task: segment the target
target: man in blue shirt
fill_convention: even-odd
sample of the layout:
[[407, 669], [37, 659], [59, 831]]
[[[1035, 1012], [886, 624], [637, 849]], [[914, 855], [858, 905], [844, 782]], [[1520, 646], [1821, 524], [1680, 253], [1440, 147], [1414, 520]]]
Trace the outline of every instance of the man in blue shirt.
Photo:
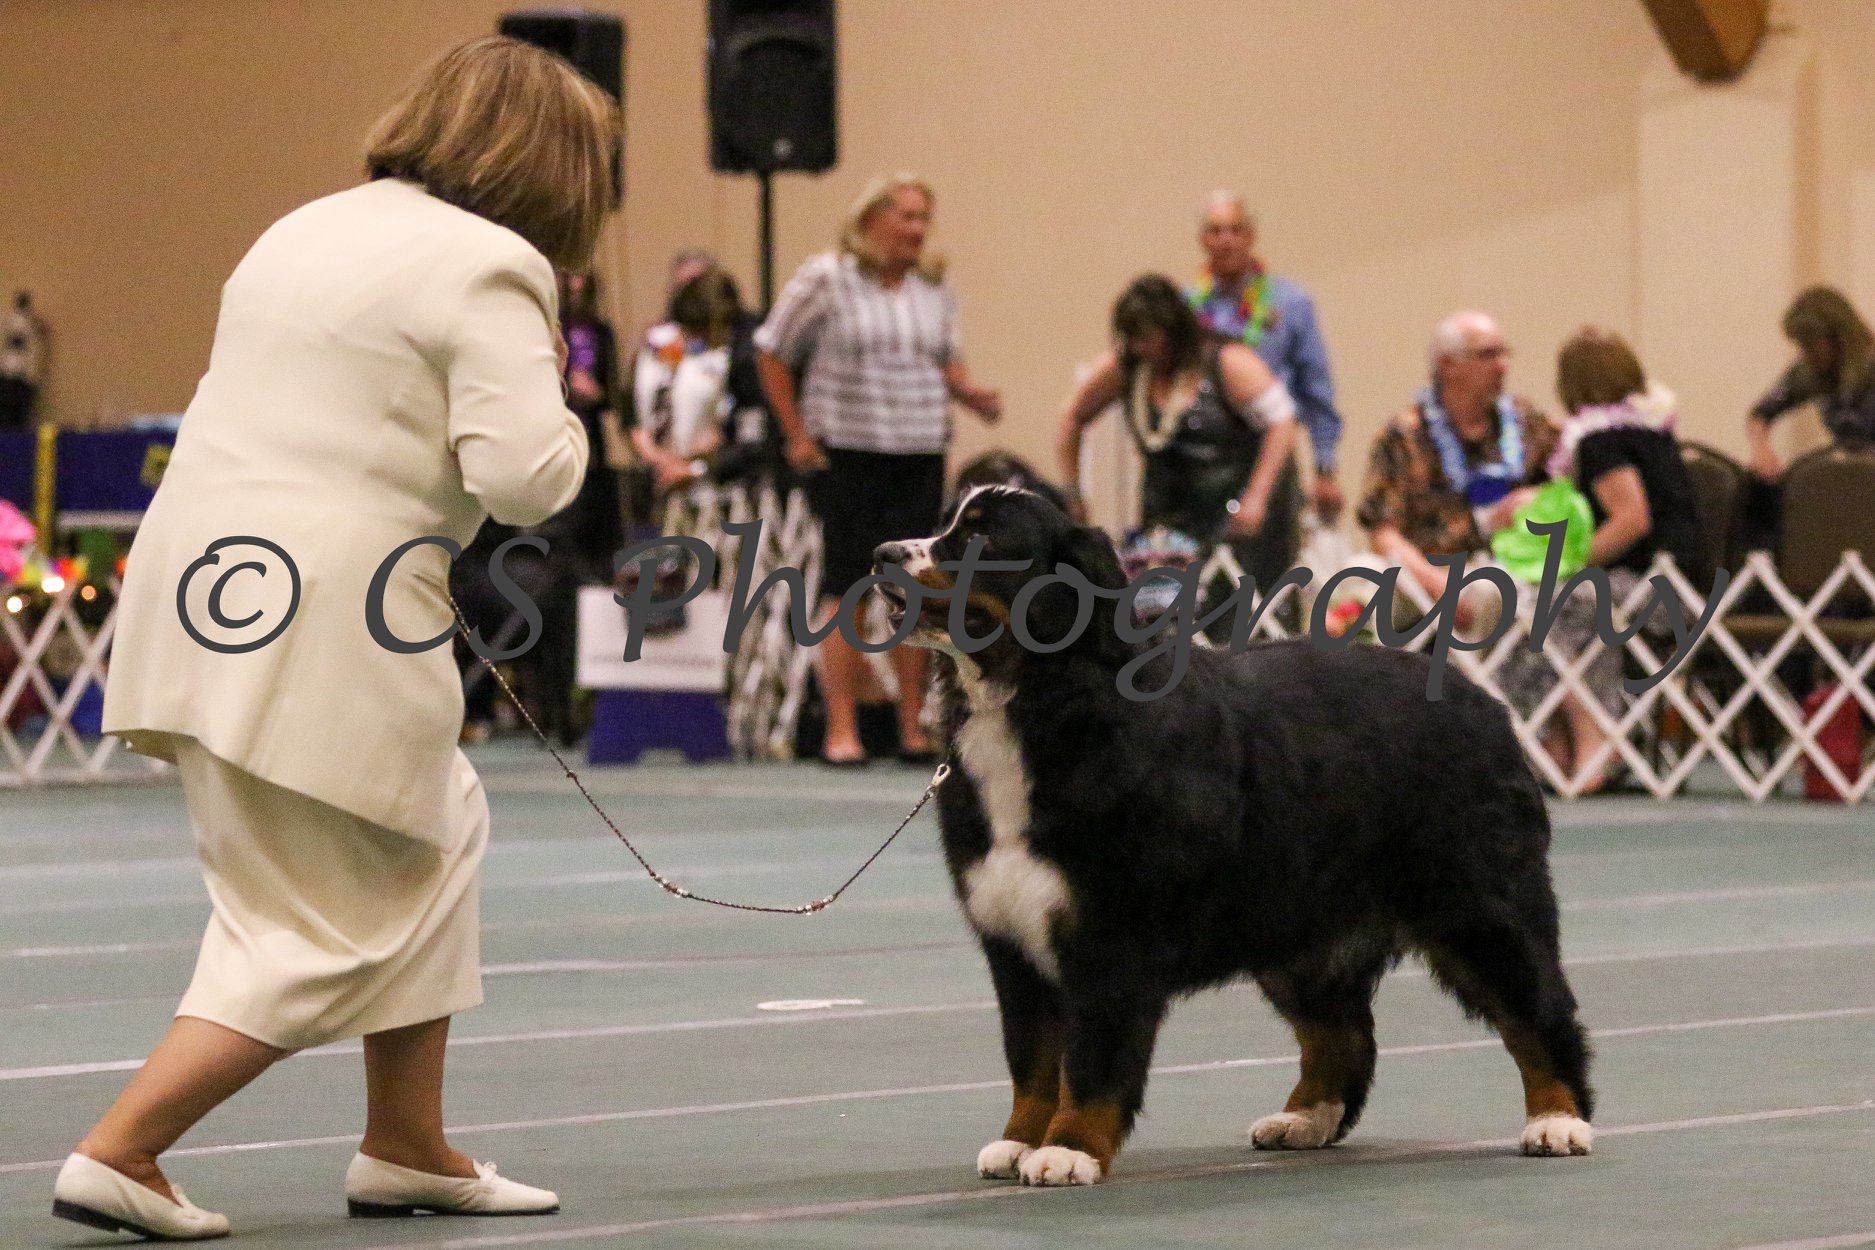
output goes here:
[[[1334, 389], [1328, 358], [1309, 294], [1290, 280], [1267, 272], [1254, 253], [1255, 225], [1240, 194], [1216, 190], [1205, 201], [1199, 239], [1208, 259], [1205, 269], [1187, 293], [1208, 331], [1219, 338], [1244, 342], [1254, 350], [1285, 385], [1297, 405], [1298, 417], [1309, 432], [1316, 468], [1313, 503], [1322, 522], [1331, 524], [1344, 506], [1344, 497], [1335, 477], [1336, 453], [1343, 422], [1334, 404]], [[1282, 554], [1285, 563], [1295, 557], [1296, 510], [1302, 502], [1293, 464], [1272, 494], [1270, 523], [1261, 538], [1288, 547]], [[1289, 500], [1288, 517], [1277, 516], [1280, 501]]]

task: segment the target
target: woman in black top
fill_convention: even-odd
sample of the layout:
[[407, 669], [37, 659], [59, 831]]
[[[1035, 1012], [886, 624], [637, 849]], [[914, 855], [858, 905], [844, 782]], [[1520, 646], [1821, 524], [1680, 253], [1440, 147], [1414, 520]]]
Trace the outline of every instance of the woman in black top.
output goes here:
[[1790, 306], [1783, 319], [1783, 332], [1799, 348], [1800, 356], [1753, 407], [1747, 422], [1752, 471], [1768, 484], [1780, 481], [1786, 467], [1769, 443], [1770, 424], [1789, 410], [1813, 400], [1818, 403], [1824, 424], [1838, 443], [1875, 443], [1875, 338], [1848, 300], [1835, 289], [1818, 286], [1803, 291]]
[[1618, 335], [1587, 327], [1566, 342], [1559, 356], [1558, 394], [1569, 415], [1549, 465], [1552, 477], [1571, 476], [1589, 500], [1595, 521], [1589, 564], [1644, 573], [1659, 552], [1668, 552], [1696, 585], [1704, 580], [1702, 548], [1692, 484], [1673, 430], [1676, 418], [1673, 395], [1664, 388], [1649, 383], [1634, 352]]
[[[1145, 275], [1131, 283], [1113, 308], [1114, 347], [1101, 357], [1071, 395], [1062, 418], [1057, 448], [1064, 480], [1078, 487], [1083, 429], [1118, 400], [1130, 435], [1143, 457], [1142, 527], [1160, 526], [1186, 534], [1207, 553], [1216, 542], [1249, 540], [1262, 530], [1278, 473], [1289, 460], [1295, 437], [1295, 406], [1287, 390], [1255, 353], [1241, 344], [1208, 345], [1196, 316], [1177, 286], [1161, 275]], [[1272, 584], [1283, 568], [1248, 568], [1260, 587]]]
[[[1670, 555], [1694, 586], [1707, 584], [1692, 484], [1673, 430], [1676, 419], [1673, 394], [1649, 382], [1634, 352], [1618, 335], [1591, 327], [1577, 332], [1562, 348], [1558, 364], [1558, 394], [1569, 415], [1547, 465], [1551, 478], [1572, 478], [1589, 501], [1595, 523], [1588, 558], [1589, 565], [1607, 569], [1613, 601], [1622, 602], [1661, 552]], [[1572, 694], [1562, 704], [1564, 723], [1545, 732], [1545, 744], [1565, 774], [1574, 774], [1600, 752], [1608, 738], [1584, 702]], [[1621, 715], [1621, 652], [1605, 648], [1584, 673], [1585, 681], [1612, 717]], [[1563, 616], [1549, 635], [1555, 657], [1572, 657], [1590, 644], [1591, 619]], [[1597, 763], [1584, 793], [1599, 789], [1612, 755]]]

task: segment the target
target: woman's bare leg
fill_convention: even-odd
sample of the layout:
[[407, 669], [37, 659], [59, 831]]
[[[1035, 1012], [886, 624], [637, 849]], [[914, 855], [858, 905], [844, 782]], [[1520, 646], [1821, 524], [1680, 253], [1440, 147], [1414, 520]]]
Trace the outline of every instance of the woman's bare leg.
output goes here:
[[[1600, 752], [1609, 741], [1609, 736], [1605, 733], [1585, 702], [1573, 692], [1566, 697], [1562, 706], [1568, 718], [1570, 737], [1574, 748], [1568, 769], [1572, 776], [1581, 770], [1590, 758]], [[1598, 793], [1607, 783], [1607, 773], [1612, 756], [1597, 765], [1586, 779], [1581, 794]]]
[[[826, 708], [826, 729], [822, 757], [835, 762], [860, 758], [864, 753], [857, 722], [857, 691], [860, 684], [865, 657], [851, 646], [837, 629], [818, 644], [819, 675]], [[822, 621], [829, 619], [837, 609], [839, 601], [830, 599], [822, 604]]]
[[909, 752], [923, 752], [932, 749], [932, 744], [921, 723], [926, 683], [927, 651], [902, 643], [890, 652], [890, 658], [896, 672], [899, 688], [897, 707], [901, 748]]
[[247, 1085], [274, 1063], [291, 1053], [198, 1017], [179, 1016], [101, 1120], [79, 1144], [76, 1150], [173, 1200], [174, 1194], [157, 1165], [157, 1158], [212, 1109]]
[[443, 1018], [368, 1035], [363, 1039], [368, 1103], [366, 1131], [359, 1150], [369, 1157], [430, 1174], [469, 1178], [476, 1175], [472, 1159], [450, 1148], [444, 1137], [442, 1089], [450, 1018]]

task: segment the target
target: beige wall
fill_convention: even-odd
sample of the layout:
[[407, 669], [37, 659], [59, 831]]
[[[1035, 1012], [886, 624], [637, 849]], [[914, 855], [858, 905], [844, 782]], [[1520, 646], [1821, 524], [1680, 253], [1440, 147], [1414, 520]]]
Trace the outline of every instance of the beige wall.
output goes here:
[[[363, 133], [422, 62], [453, 42], [491, 30], [505, 4], [472, 0], [7, 0], [0, 8], [0, 284], [31, 288], [55, 331], [56, 372], [49, 397], [51, 415], [64, 422], [185, 407], [207, 359], [220, 284], [258, 232], [295, 205], [358, 180]], [[636, 112], [627, 172], [635, 188], [623, 233], [661, 240], [676, 237], [698, 198], [657, 175], [689, 161], [704, 129], [673, 103], [701, 99], [691, 73], [669, 70], [700, 61], [704, 28], [689, 4], [650, 1], [610, 7], [626, 13], [633, 39], [629, 106]]]
[[[1441, 313], [1472, 304], [1498, 312], [1517, 350], [1513, 386], [1550, 405], [1556, 345], [1585, 320], [1656, 339], [1698, 407], [1685, 415], [1693, 435], [1740, 449], [1739, 414], [1783, 354], [1774, 314], [1791, 292], [1715, 282], [1697, 304], [1642, 318], [1653, 259], [1687, 246], [1671, 223], [1644, 212], [1643, 189], [1668, 184], [1696, 204], [1701, 168], [1663, 169], [1675, 149], [1643, 146], [1663, 54], [1638, 0], [928, 0], [846, 0], [841, 6], [842, 166], [827, 177], [778, 180], [780, 277], [825, 242], [851, 194], [873, 171], [914, 167], [939, 188], [938, 244], [952, 256], [968, 353], [979, 376], [1006, 390], [1009, 420], [994, 436], [961, 416], [960, 453], [1001, 442], [1047, 462], [1052, 422], [1076, 364], [1102, 346], [1107, 307], [1129, 277], [1155, 267], [1183, 276], [1194, 267], [1193, 206], [1211, 185], [1241, 186], [1259, 208], [1268, 260], [1315, 291], [1350, 425], [1344, 461], [1356, 473], [1379, 421], [1419, 384], [1428, 329]], [[50, 411], [63, 422], [183, 408], [206, 359], [219, 284], [255, 234], [293, 205], [353, 181], [362, 131], [417, 64], [450, 42], [491, 29], [504, 4], [472, 0], [8, 0], [0, 9], [0, 287], [31, 287], [58, 335]], [[610, 0], [628, 28], [628, 204], [602, 251], [620, 321], [636, 326], [657, 310], [665, 258], [683, 244], [710, 243], [755, 290], [754, 182], [707, 170], [702, 0]], [[1745, 268], [1839, 282], [1868, 304], [1875, 295], [1875, 85], [1857, 72], [1875, 46], [1875, 5], [1862, 0], [1796, 0], [1780, 9], [1779, 52], [1809, 66], [1786, 90], [1790, 126], [1740, 138], [1728, 158], [1746, 185], [1788, 187], [1787, 254]], [[1700, 243], [1725, 268], [1724, 237]], [[1765, 89], [1755, 78], [1720, 95]]]

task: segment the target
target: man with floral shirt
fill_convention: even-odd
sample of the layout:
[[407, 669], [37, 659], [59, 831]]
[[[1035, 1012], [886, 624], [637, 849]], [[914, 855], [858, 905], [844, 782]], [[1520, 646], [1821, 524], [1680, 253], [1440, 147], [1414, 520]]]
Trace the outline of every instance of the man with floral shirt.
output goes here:
[[1379, 555], [1404, 569], [1434, 599], [1444, 591], [1447, 571], [1430, 563], [1429, 556], [1483, 551], [1531, 495], [1530, 487], [1545, 478], [1545, 467], [1559, 432], [1531, 403], [1504, 393], [1510, 351], [1495, 320], [1483, 312], [1461, 312], [1444, 319], [1436, 330], [1430, 350], [1431, 382], [1409, 407], [1393, 416], [1375, 444], [1357, 517]]

